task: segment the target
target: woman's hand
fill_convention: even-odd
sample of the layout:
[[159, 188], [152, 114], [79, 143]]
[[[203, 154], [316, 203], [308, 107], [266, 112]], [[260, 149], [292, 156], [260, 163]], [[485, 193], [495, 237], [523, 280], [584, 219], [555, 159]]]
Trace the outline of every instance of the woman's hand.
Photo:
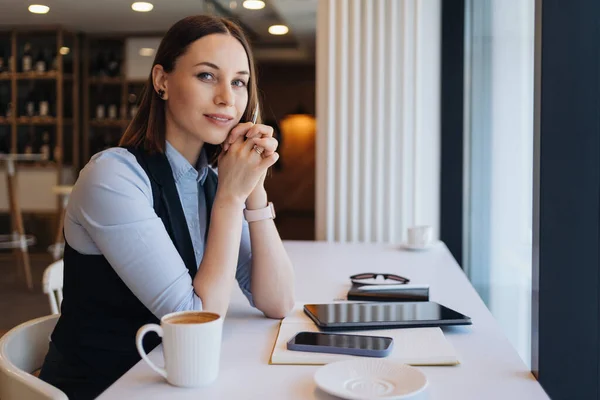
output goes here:
[[[274, 156], [276, 157], [272, 165], [276, 162], [279, 156], [276, 152], [278, 145], [278, 141], [273, 136], [273, 128], [269, 126], [261, 124], [254, 124], [250, 122], [237, 125], [230, 133], [223, 145], [223, 150], [227, 152], [231, 148], [232, 144], [246, 137], [246, 142], [253, 142], [252, 149], [255, 145], [263, 149], [262, 156], [265, 160]], [[264, 182], [266, 175], [266, 168], [264, 172], [256, 182], [255, 186], [247, 198], [247, 207], [250, 209], [260, 208], [265, 206], [267, 201], [264, 186]]]
[[[217, 196], [227, 197], [242, 202], [246, 201], [256, 187], [261, 187], [267, 170], [278, 160], [279, 156], [276, 152], [278, 143], [273, 137], [262, 137], [263, 132], [269, 127], [262, 125], [255, 125], [251, 123], [244, 123], [231, 130], [236, 140], [225, 142], [224, 147], [225, 152], [220, 155], [218, 163], [219, 175], [219, 182]], [[255, 145], [264, 148], [263, 154], [259, 154], [254, 149]], [[244, 140], [244, 134], [253, 134], [248, 136], [248, 140]]]

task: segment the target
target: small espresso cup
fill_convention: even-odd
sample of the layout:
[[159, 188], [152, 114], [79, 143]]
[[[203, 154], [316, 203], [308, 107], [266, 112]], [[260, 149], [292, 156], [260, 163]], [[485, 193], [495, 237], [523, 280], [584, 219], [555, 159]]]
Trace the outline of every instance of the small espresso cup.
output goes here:
[[433, 237], [433, 228], [428, 225], [422, 225], [420, 226], [415, 226], [408, 228], [408, 240], [407, 244], [412, 247], [419, 248], [424, 248], [428, 246], [432, 243]]
[[[148, 324], [141, 327], [138, 331], [136, 337], [136, 345], [139, 353], [144, 361], [153, 369], [165, 378], [171, 385], [183, 387], [195, 387], [207, 385], [216, 380], [219, 370], [220, 355], [223, 319], [216, 313], [197, 311], [182, 311], [168, 314], [162, 317], [160, 326], [156, 324]], [[162, 339], [165, 368], [158, 367], [149, 359], [142, 346], [142, 341], [145, 334], [152, 331], [157, 333]]]

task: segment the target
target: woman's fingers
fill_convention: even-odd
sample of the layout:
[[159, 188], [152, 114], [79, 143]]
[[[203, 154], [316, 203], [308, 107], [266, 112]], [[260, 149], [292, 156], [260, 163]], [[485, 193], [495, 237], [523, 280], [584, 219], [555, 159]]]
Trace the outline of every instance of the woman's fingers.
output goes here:
[[261, 155], [264, 157], [268, 157], [272, 155], [277, 150], [278, 146], [278, 142], [275, 138], [271, 137], [256, 137], [251, 139], [252, 144], [253, 142], [252, 148], [255, 145], [263, 149], [263, 153]]
[[254, 124], [251, 122], [249, 122], [238, 124], [235, 128], [233, 128], [230, 132], [227, 138], [223, 144], [223, 150], [226, 151], [230, 148], [232, 144], [236, 142], [238, 138], [243, 137], [249, 138], [260, 137], [272, 137], [274, 132], [273, 128], [269, 126], [262, 124]]
[[261, 165], [264, 169], [268, 169], [269, 168], [275, 164], [279, 158], [279, 153], [275, 152], [270, 155], [266, 157], [264, 155], [261, 161]]
[[241, 123], [232, 129], [223, 144], [223, 150], [226, 151], [230, 148], [232, 144], [236, 142], [238, 138], [242, 137], [255, 125], [251, 122], [247, 122], [245, 123]]
[[248, 130], [247, 130], [245, 135], [247, 138], [262, 137], [273, 137], [274, 129], [270, 126], [262, 124], [256, 124], [253, 126]]

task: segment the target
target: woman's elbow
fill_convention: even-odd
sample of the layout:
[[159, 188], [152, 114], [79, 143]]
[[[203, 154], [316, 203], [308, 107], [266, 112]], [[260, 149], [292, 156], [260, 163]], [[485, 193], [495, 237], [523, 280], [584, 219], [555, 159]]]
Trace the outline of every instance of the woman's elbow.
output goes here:
[[277, 319], [282, 319], [286, 317], [290, 313], [294, 307], [294, 301], [293, 297], [291, 297], [283, 300], [269, 304], [262, 305], [256, 304], [257, 308], [268, 318]]

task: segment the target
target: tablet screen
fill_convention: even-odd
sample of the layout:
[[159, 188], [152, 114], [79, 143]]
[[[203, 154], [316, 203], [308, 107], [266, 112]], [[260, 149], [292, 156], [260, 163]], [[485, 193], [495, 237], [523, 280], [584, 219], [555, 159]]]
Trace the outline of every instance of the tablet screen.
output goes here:
[[462, 325], [471, 323], [470, 318], [435, 302], [403, 302], [387, 303], [343, 303], [321, 304], [305, 304], [305, 312], [321, 327], [360, 327], [421, 326]]

